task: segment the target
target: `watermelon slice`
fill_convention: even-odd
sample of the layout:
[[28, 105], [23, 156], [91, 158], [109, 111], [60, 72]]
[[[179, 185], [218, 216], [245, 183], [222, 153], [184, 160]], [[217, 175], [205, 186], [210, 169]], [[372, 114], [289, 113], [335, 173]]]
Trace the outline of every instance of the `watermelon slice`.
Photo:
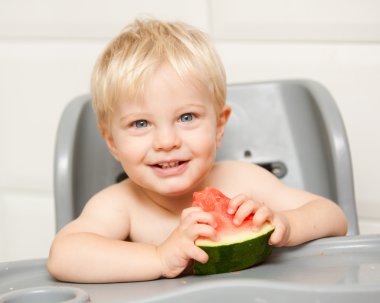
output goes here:
[[253, 230], [252, 219], [253, 215], [248, 216], [241, 225], [237, 226], [232, 222], [234, 215], [227, 214], [228, 204], [230, 199], [218, 190], [211, 187], [207, 187], [202, 191], [193, 193], [193, 206], [201, 207], [204, 211], [212, 213], [217, 223], [217, 231], [219, 240], [216, 242], [204, 237], [199, 237], [194, 243], [201, 248], [209, 255], [209, 261], [205, 264], [195, 261], [194, 268], [194, 274], [203, 275], [229, 272], [241, 270], [262, 262], [265, 258], [271, 254], [272, 249], [268, 242], [270, 236], [274, 229], [272, 225], [266, 224], [259, 230]]

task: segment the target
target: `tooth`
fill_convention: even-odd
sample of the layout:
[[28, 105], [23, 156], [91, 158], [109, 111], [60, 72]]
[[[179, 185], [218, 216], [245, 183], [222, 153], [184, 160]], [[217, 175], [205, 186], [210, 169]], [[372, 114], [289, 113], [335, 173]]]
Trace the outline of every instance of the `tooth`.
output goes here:
[[174, 167], [178, 166], [178, 162], [173, 162], [169, 163], [169, 165], [170, 167]]
[[157, 164], [162, 168], [164, 169], [168, 168], [172, 168], [175, 167], [179, 165], [179, 162], [178, 161], [174, 162], [166, 162]]

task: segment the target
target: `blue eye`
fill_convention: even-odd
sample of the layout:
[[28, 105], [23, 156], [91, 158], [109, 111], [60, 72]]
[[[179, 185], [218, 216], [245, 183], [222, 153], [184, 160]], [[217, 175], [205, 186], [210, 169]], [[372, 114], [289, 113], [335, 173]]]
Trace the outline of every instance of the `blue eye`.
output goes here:
[[194, 116], [194, 115], [190, 113], [188, 113], [181, 115], [181, 116], [179, 120], [182, 122], [188, 122], [193, 120]]
[[143, 128], [148, 126], [148, 121], [146, 120], [138, 120], [134, 122], [133, 121], [133, 126], [137, 128]]

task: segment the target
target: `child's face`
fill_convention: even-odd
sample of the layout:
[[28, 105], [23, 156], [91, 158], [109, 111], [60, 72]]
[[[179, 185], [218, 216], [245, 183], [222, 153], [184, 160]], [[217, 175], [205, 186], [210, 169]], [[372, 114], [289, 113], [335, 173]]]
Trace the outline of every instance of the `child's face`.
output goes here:
[[156, 71], [144, 89], [144, 100], [128, 100], [122, 98], [113, 116], [111, 133], [105, 136], [108, 145], [115, 158], [119, 160], [130, 178], [136, 183], [146, 189], [165, 195], [179, 195], [193, 190], [207, 175], [214, 163], [216, 150], [220, 143], [225, 125], [231, 110], [226, 106], [220, 114], [217, 113], [207, 91], [197, 88], [191, 81], [181, 80], [171, 66], [164, 64]]

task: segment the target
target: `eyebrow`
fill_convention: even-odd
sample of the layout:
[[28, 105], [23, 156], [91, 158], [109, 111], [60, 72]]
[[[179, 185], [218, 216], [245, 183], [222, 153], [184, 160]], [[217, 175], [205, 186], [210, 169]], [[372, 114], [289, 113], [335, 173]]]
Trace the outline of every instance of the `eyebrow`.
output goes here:
[[138, 120], [142, 120], [141, 115], [148, 116], [149, 116], [149, 114], [142, 112], [138, 113], [139, 112], [134, 113], [130, 113], [121, 117], [120, 116], [119, 123], [123, 123], [123, 121], [127, 120], [131, 120], [133, 121]]
[[187, 104], [178, 108], [178, 110], [180, 110], [184, 109], [188, 107], [195, 107], [202, 108], [202, 109], [207, 107], [205, 103], [207, 102], [203, 102], [201, 103], [193, 103]]
[[[131, 121], [140, 120], [142, 115], [145, 116], [143, 119], [145, 119], [145, 117], [149, 120], [151, 114], [141, 111], [143, 112], [133, 112], [123, 116], [119, 118], [119, 123], [123, 123], [123, 121], [128, 120], [133, 120]], [[186, 111], [187, 108], [194, 108], [205, 109], [206, 107], [206, 100], [205, 102], [199, 103], [200, 102], [186, 104], [176, 109], [176, 112]]]

